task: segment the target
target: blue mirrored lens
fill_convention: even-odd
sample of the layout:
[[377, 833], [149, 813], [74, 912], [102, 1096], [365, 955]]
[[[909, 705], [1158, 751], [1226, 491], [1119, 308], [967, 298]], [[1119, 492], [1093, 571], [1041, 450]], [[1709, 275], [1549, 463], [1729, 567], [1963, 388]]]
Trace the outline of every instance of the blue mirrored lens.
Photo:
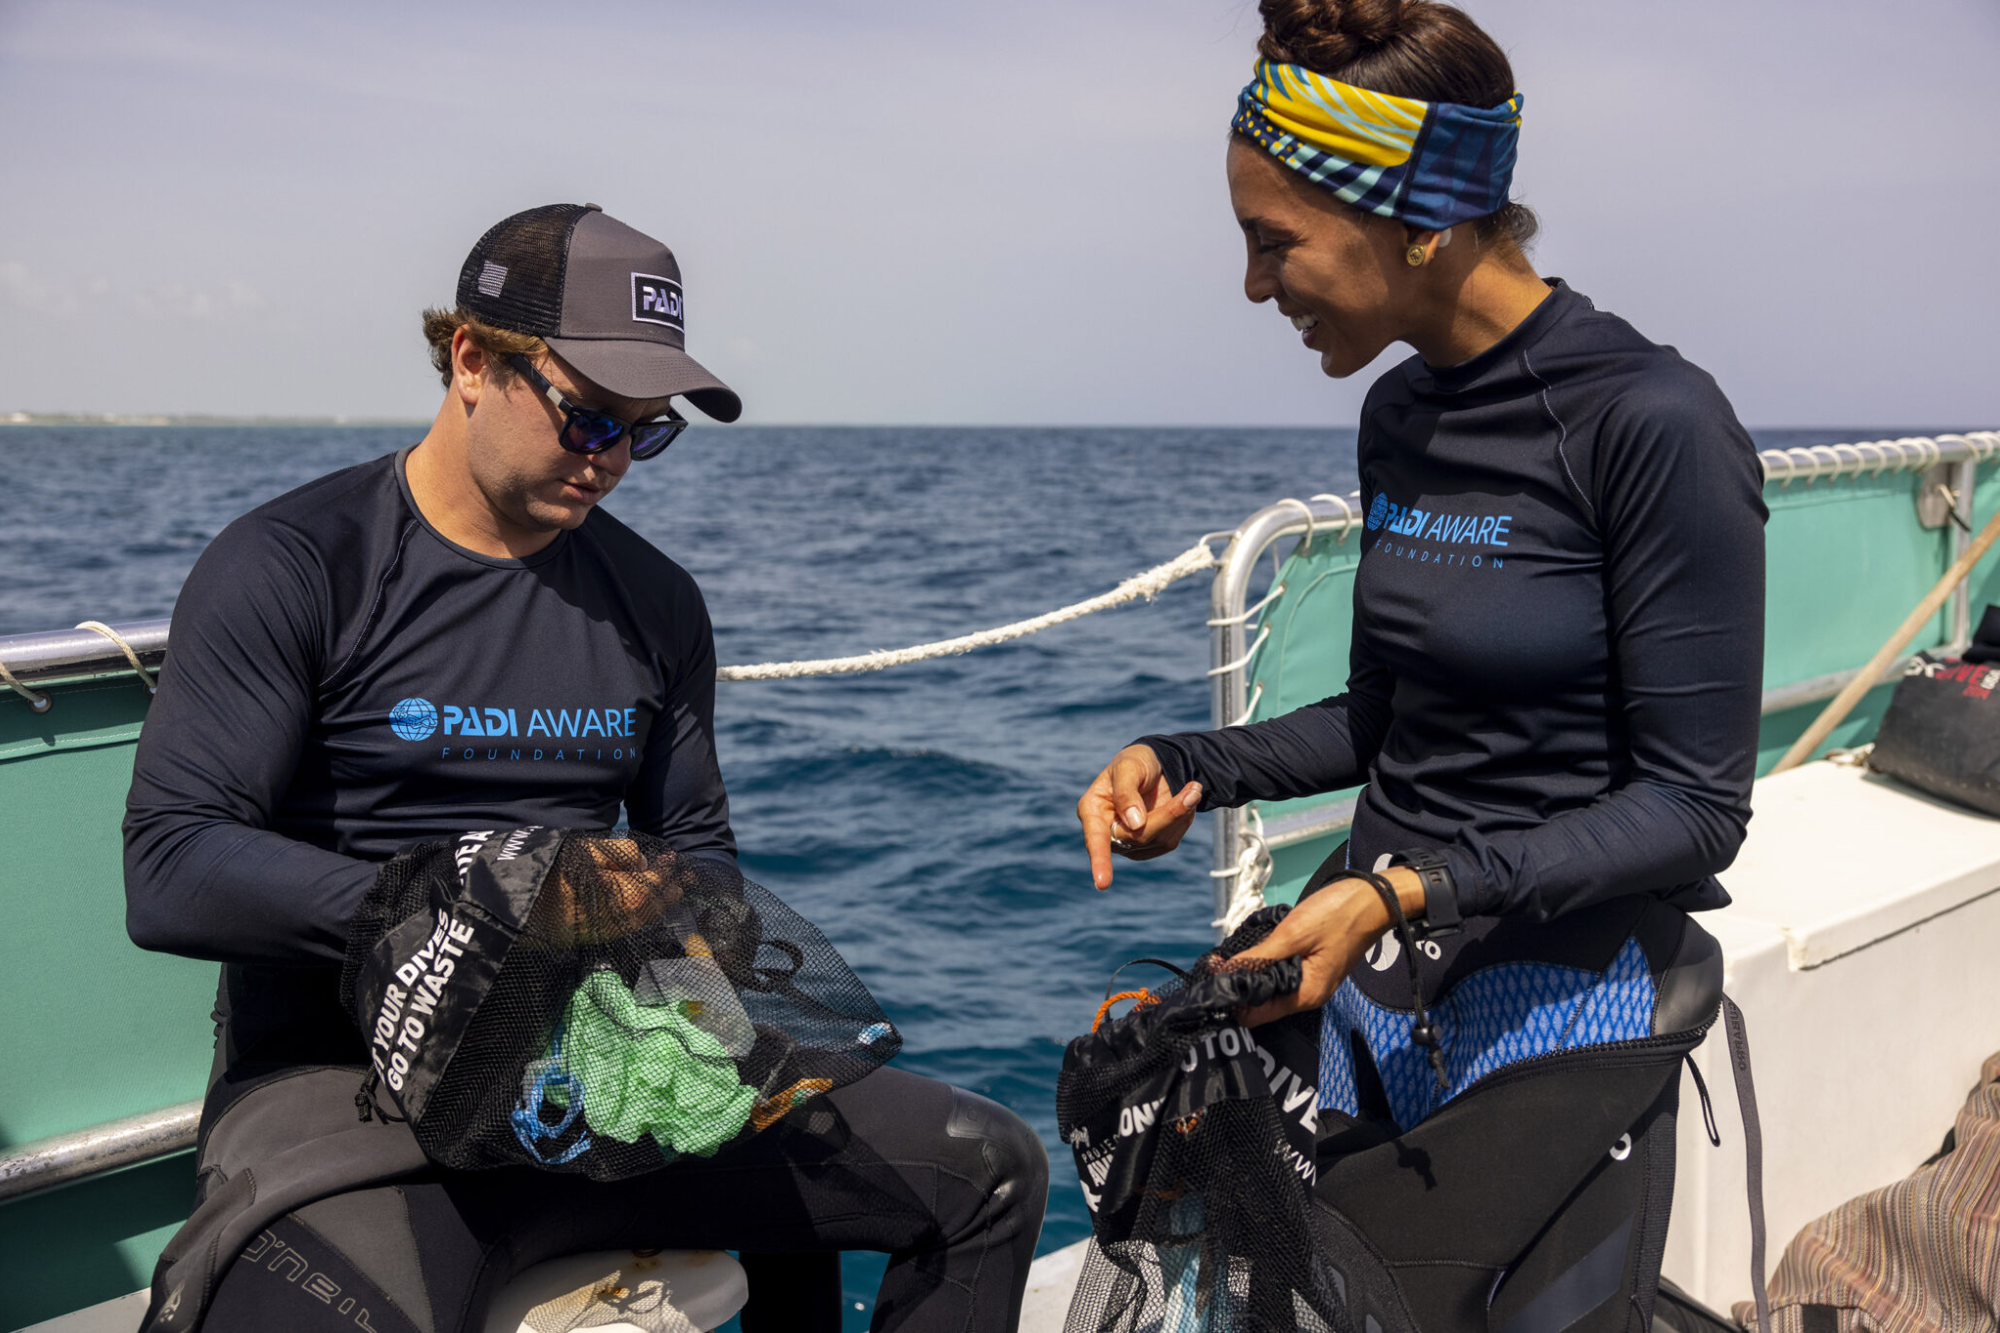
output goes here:
[[672, 421], [645, 423], [633, 428], [632, 437], [632, 456], [636, 459], [650, 458], [665, 450], [687, 425], [686, 421]]
[[595, 453], [614, 443], [626, 429], [624, 423], [602, 414], [580, 409], [572, 409], [561, 433], [561, 442], [566, 449], [579, 453]]

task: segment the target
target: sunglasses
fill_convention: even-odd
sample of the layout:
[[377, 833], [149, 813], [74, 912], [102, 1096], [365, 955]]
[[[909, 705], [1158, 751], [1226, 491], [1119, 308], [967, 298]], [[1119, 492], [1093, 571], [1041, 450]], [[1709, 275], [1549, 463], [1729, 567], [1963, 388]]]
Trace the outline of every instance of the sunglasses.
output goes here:
[[634, 460], [646, 460], [664, 451], [690, 423], [669, 406], [664, 416], [630, 424], [612, 416], [571, 403], [526, 357], [517, 354], [507, 357], [509, 364], [539, 389], [564, 416], [557, 442], [567, 451], [581, 455], [593, 455], [611, 447], [628, 433], [631, 438], [631, 455]]

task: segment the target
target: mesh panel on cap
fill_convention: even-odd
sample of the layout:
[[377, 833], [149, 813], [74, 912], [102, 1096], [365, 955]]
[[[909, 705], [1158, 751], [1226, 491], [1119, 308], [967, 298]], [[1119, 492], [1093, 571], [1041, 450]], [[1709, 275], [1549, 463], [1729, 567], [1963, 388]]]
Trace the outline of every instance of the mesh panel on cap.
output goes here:
[[479, 239], [462, 267], [457, 290], [457, 306], [494, 326], [545, 337], [558, 334], [562, 315], [565, 273], [570, 237], [577, 220], [591, 209], [583, 205], [555, 204], [527, 210], [500, 221]]

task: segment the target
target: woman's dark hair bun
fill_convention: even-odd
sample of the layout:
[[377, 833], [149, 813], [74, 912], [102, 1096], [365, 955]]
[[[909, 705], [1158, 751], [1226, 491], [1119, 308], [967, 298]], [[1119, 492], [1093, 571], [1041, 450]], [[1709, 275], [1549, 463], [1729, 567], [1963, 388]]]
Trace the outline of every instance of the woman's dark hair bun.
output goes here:
[[1503, 50], [1463, 11], [1440, 0], [1259, 0], [1266, 30], [1257, 44], [1261, 55], [1274, 62], [1295, 64], [1352, 85], [1392, 95], [1487, 108], [1503, 103], [1516, 91], [1511, 66]]
[[1395, 38], [1402, 28], [1405, 0], [1260, 0], [1259, 9], [1266, 27], [1258, 45], [1260, 54], [1274, 62], [1296, 64], [1324, 72], [1343, 65]]

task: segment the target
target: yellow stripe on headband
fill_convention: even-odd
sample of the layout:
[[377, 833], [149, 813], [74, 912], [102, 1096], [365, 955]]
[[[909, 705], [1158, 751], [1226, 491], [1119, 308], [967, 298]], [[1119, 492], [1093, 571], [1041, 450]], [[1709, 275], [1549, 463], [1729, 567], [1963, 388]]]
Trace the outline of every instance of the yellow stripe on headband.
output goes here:
[[1425, 101], [1367, 90], [1324, 77], [1300, 66], [1259, 61], [1251, 91], [1273, 125], [1315, 148], [1355, 163], [1393, 168], [1408, 161], [1430, 105]]

